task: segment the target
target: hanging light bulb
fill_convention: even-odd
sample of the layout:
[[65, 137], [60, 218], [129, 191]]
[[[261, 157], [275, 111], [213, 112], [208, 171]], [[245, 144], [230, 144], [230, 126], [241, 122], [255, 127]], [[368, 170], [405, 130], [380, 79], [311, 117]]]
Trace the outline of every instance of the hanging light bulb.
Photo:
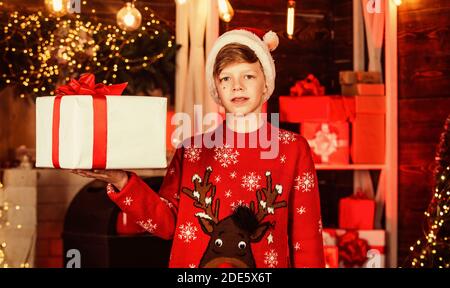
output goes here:
[[59, 17], [64, 15], [68, 12], [68, 8], [70, 4], [70, 0], [45, 0], [45, 3], [44, 1], [47, 10], [52, 14]]
[[296, 2], [294, 1], [288, 1], [287, 12], [287, 34], [289, 39], [292, 39], [293, 37], [294, 31], [295, 13], [295, 8]]
[[396, 6], [400, 6], [402, 3], [402, 1], [400, 0], [394, 0], [394, 4], [395, 2]]
[[176, 3], [180, 5], [185, 4], [187, 0], [175, 0]]
[[229, 1], [227, 0], [218, 0], [218, 4], [219, 16], [224, 22], [230, 22], [234, 15], [234, 11]]
[[124, 7], [119, 10], [116, 17], [118, 26], [123, 30], [128, 31], [133, 31], [139, 28], [141, 24], [142, 18], [142, 16], [138, 9], [135, 8], [135, 3], [134, 5], [134, 0], [133, 3], [129, 2], [126, 3]]

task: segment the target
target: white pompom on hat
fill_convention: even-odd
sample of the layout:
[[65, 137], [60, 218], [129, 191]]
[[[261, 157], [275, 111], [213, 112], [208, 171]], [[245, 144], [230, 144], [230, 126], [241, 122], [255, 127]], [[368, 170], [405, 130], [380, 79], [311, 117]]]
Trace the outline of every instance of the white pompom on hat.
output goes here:
[[271, 52], [277, 48], [279, 41], [277, 34], [272, 31], [266, 32], [258, 29], [245, 27], [234, 29], [223, 34], [218, 38], [209, 52], [206, 64], [205, 76], [210, 94], [217, 103], [220, 104], [219, 98], [215, 84], [213, 72], [216, 58], [220, 50], [225, 46], [232, 43], [235, 43], [247, 46], [254, 51], [262, 66], [266, 81], [267, 91], [264, 97], [264, 101], [268, 100], [274, 91], [276, 72], [273, 58], [272, 57]]

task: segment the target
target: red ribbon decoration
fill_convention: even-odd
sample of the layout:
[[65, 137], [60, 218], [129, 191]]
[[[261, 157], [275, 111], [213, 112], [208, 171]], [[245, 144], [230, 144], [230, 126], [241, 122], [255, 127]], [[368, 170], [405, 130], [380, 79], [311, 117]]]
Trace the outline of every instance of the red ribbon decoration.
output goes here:
[[352, 267], [361, 267], [367, 260], [367, 253], [369, 249], [369, 245], [367, 240], [359, 238], [358, 231], [348, 231], [343, 235], [338, 237], [337, 242], [339, 254], [339, 260], [344, 262], [343, 263], [346, 268]]
[[369, 199], [368, 195], [360, 188], [358, 188], [355, 194], [351, 195], [349, 198], [356, 200], [372, 200], [370, 199]]
[[92, 168], [97, 168], [102, 169], [106, 168], [107, 150], [107, 108], [106, 95], [116, 96], [120, 96], [128, 83], [124, 83], [107, 86], [101, 83], [95, 84], [95, 74], [87, 73], [80, 76], [78, 80], [72, 79], [68, 84], [55, 89], [56, 96], [54, 101], [53, 114], [52, 139], [52, 160], [54, 168], [60, 168], [59, 157], [59, 140], [60, 118], [60, 107], [62, 97], [69, 96], [90, 95], [93, 99], [93, 121], [94, 125], [93, 136], [93, 155]]

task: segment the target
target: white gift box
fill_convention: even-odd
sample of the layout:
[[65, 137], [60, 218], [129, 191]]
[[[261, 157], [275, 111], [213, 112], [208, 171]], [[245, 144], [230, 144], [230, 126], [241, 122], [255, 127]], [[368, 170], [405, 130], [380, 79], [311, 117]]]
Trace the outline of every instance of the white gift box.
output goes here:
[[[166, 127], [167, 99], [162, 97], [128, 96], [106, 96], [107, 113], [107, 126], [106, 169], [130, 169], [153, 168], [163, 168], [167, 167], [166, 156]], [[93, 167], [94, 135], [93, 97], [89, 95], [70, 95], [61, 97], [60, 112], [59, 139], [59, 163], [61, 168], [72, 169], [90, 169], [99, 167]], [[36, 101], [36, 167], [54, 168], [52, 157], [53, 111], [55, 96], [38, 97]]]
[[[365, 240], [369, 246], [369, 250], [367, 252], [367, 260], [362, 266], [362, 268], [384, 268], [386, 264], [385, 250], [386, 248], [386, 234], [385, 230], [353, 230], [358, 232], [358, 237]], [[324, 229], [322, 234], [323, 238], [323, 243], [324, 247], [337, 247], [338, 245], [337, 237], [343, 236], [346, 232], [351, 230], [339, 229]], [[339, 267], [343, 268], [344, 267], [343, 263], [339, 263]]]

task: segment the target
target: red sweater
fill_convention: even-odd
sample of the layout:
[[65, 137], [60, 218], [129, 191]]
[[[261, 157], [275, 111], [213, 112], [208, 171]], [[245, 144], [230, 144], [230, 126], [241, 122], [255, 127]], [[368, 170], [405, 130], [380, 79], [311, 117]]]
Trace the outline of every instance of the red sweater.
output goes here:
[[[217, 147], [208, 148], [195, 142], [194, 136], [177, 149], [169, 166], [159, 193], [155, 192], [136, 175], [132, 174], [126, 186], [118, 193], [108, 192], [109, 197], [131, 218], [150, 233], [165, 239], [173, 239], [173, 244], [169, 267], [260, 267], [264, 268], [301, 267], [324, 267], [324, 259], [322, 241], [322, 228], [317, 177], [307, 141], [300, 135], [280, 129], [279, 131], [270, 124], [265, 124], [256, 131], [249, 133], [239, 133], [231, 131], [223, 122], [218, 129], [224, 128], [222, 144]], [[236, 139], [243, 136], [247, 143], [254, 136], [258, 137], [262, 130], [268, 131], [265, 139], [269, 139], [271, 131], [277, 131], [275, 139], [279, 144], [278, 155], [273, 159], [261, 159], [261, 152], [271, 150], [267, 148], [261, 148], [259, 140], [256, 148], [237, 148]], [[212, 132], [196, 136], [196, 140], [215, 139]], [[231, 134], [235, 140], [234, 145], [227, 139]]]

